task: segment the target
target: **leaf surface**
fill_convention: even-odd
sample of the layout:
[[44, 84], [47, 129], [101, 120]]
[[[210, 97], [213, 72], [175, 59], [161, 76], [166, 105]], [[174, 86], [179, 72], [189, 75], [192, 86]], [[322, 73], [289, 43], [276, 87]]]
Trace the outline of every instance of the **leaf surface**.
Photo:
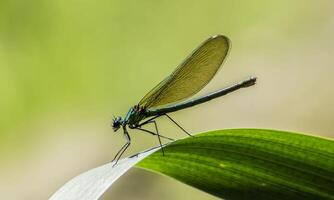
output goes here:
[[254, 129], [234, 129], [230, 130], [220, 130], [199, 134], [192, 138], [188, 138], [174, 142], [165, 148], [165, 157], [160, 152], [156, 152], [137, 164], [138, 167], [161, 173], [216, 196], [226, 199], [334, 199], [334, 144], [333, 140], [288, 132], [281, 131]]

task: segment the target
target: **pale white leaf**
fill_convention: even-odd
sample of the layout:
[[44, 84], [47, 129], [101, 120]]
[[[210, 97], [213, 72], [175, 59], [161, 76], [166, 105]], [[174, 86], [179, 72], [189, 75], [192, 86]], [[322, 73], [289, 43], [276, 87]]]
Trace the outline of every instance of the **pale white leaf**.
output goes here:
[[112, 184], [121, 176], [125, 173], [132, 167], [140, 161], [151, 154], [160, 149], [160, 147], [156, 147], [143, 152], [142, 152], [130, 157], [119, 160], [118, 164], [113, 167], [114, 163], [109, 163], [90, 170], [81, 174], [69, 181], [51, 196], [50, 200], [95, 200], [99, 199]]

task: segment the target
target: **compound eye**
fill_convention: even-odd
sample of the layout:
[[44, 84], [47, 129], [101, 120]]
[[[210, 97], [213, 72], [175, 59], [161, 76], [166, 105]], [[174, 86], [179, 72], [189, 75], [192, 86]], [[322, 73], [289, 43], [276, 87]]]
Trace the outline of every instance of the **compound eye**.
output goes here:
[[122, 124], [122, 118], [121, 117], [117, 117], [113, 119], [112, 127], [115, 133], [118, 129], [119, 129]]
[[118, 130], [120, 126], [119, 123], [115, 122], [116, 123], [113, 123], [112, 127], [114, 131], [117, 131]]

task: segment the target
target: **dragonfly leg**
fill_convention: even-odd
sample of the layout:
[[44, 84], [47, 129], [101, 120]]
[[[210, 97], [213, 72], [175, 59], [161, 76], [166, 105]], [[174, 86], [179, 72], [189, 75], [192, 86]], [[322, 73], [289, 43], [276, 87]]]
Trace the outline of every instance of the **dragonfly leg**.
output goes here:
[[128, 143], [124, 144], [114, 157], [111, 162], [115, 161], [118, 156], [126, 146], [127, 144]]
[[[133, 128], [147, 133], [150, 133], [151, 135], [158, 136], [156, 135], [158, 134], [153, 132], [142, 128], [136, 127], [137, 128]], [[161, 138], [167, 139], [171, 141], [176, 141], [174, 139], [164, 136], [160, 134], [159, 134]]]
[[153, 132], [142, 128], [137, 127], [136, 129], [149, 133], [153, 135], [155, 135], [158, 137], [159, 143], [164, 157], [165, 153], [164, 155], [164, 150], [162, 145], [161, 138], [170, 139], [168, 140], [173, 140], [173, 139], [163, 136], [159, 134], [158, 127], [156, 121], [152, 120], [154, 121], [146, 122], [149, 123], [154, 123], [155, 129], [156, 129], [156, 133]]
[[123, 146], [118, 152], [112, 161], [112, 163], [115, 159], [116, 161], [113, 166], [114, 167], [116, 165], [123, 154], [130, 145], [131, 143], [131, 139], [125, 127], [123, 127], [125, 138], [126, 136], [127, 141]]
[[153, 122], [155, 127], [159, 142], [163, 155], [164, 157], [164, 151], [161, 141], [160, 135], [158, 129], [158, 127], [156, 121], [153, 120], [152, 122]]
[[166, 116], [175, 124], [180, 128], [183, 132], [192, 137], [195, 137], [192, 135], [188, 132], [182, 127], [174, 120], [168, 115], [167, 114], [163, 114]]
[[146, 124], [151, 123], [152, 123], [153, 120], [157, 118], [163, 116], [161, 115], [157, 115], [143, 122], [136, 126], [140, 127]]

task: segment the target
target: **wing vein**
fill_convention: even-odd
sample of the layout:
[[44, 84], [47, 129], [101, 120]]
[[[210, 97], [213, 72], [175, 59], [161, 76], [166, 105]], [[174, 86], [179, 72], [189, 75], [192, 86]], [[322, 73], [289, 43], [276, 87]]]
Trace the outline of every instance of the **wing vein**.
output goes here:
[[162, 81], [147, 94], [143, 98], [138, 104], [148, 109], [160, 107], [187, 99], [201, 90], [214, 76], [221, 66], [227, 55], [230, 47], [230, 41], [226, 36], [218, 35], [217, 36], [211, 37], [205, 41], [196, 49], [176, 68], [172, 74], [167, 77]]

